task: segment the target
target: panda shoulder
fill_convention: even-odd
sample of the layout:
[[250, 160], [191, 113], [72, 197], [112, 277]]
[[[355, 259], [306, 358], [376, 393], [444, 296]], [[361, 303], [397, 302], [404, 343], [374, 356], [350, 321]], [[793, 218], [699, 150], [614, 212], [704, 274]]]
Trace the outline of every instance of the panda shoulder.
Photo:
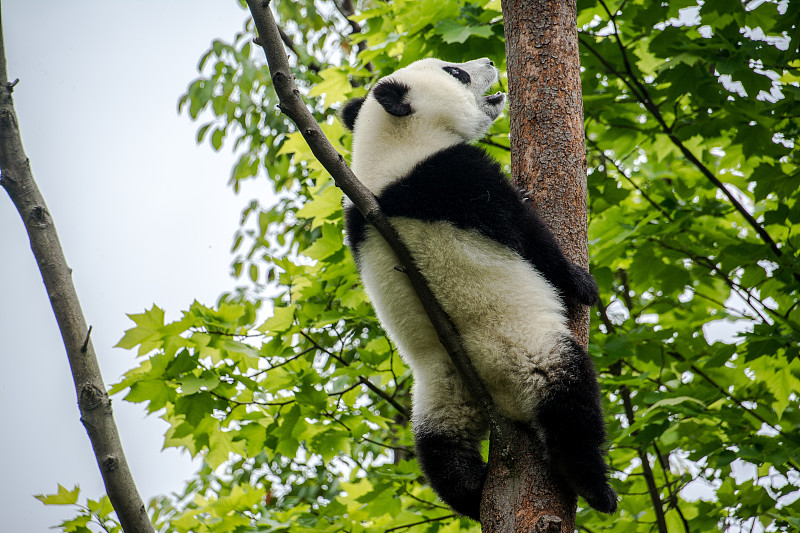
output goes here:
[[434, 155], [428, 160], [417, 166], [417, 171], [437, 174], [437, 181], [444, 179], [457, 183], [462, 182], [465, 186], [478, 185], [485, 186], [489, 184], [503, 183], [507, 181], [499, 163], [495, 160], [481, 148], [466, 144], [460, 144], [448, 148]]

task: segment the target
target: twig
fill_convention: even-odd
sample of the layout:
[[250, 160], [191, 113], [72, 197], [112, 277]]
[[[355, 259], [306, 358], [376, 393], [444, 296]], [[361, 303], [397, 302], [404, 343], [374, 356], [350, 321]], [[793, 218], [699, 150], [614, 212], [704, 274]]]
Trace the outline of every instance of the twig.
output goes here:
[[7, 192], [23, 221], [64, 342], [76, 391], [81, 420], [89, 436], [108, 496], [123, 529], [128, 533], [152, 533], [154, 530], [127, 463], [95, 353], [87, 331], [87, 326], [53, 220], [31, 172], [30, 166], [21, 141], [16, 113], [13, 105], [12, 90], [15, 84], [8, 82], [1, 21], [0, 19], [0, 175], [0, 184]]
[[[668, 476], [669, 470], [669, 466], [664, 456], [661, 452], [655, 440], [653, 442], [653, 447], [656, 453], [656, 456], [661, 467], [666, 484], [667, 489], [670, 495], [669, 502], [669, 506], [675, 510], [680, 518], [684, 528], [684, 533], [690, 533], [690, 528], [688, 522], [683, 513], [679, 505], [678, 492], [674, 490]], [[678, 478], [674, 483], [681, 481]]]
[[641, 194], [643, 198], [662, 214], [669, 222], [674, 222], [672, 216], [650, 197], [640, 186], [635, 183], [631, 177], [627, 176], [623, 168], [619, 165], [615, 159], [607, 156], [597, 143], [587, 138], [587, 143], [593, 147], [600, 155], [603, 161], [607, 163], [610, 162], [615, 168], [620, 176], [626, 180]]
[[85, 354], [87, 351], [90, 340], [90, 336], [92, 331], [92, 326], [90, 325], [87, 332], [86, 337], [83, 344], [80, 349], [81, 353]]
[[392, 405], [396, 410], [406, 418], [410, 419], [410, 414], [406, 408], [400, 404], [391, 396], [363, 376], [359, 376], [359, 382], [365, 385], [388, 403]]
[[454, 514], [449, 514], [439, 517], [437, 517], [424, 520], [408, 524], [386, 529], [384, 533], [388, 533], [394, 531], [402, 529], [406, 529], [414, 526], [419, 525], [425, 524], [437, 521], [444, 520], [458, 517]]
[[[642, 468], [655, 514], [656, 518], [656, 523], [659, 533], [668, 533], [662, 500], [645, 450], [643, 447], [637, 447], [637, 452], [642, 464]], [[629, 391], [627, 386], [623, 385], [620, 389], [626, 416], [629, 426], [633, 426], [635, 419]]]
[[342, 155], [335, 150], [323, 133], [303, 101], [292, 77], [275, 20], [269, 7], [269, 0], [246, 0], [258, 32], [259, 40], [265, 52], [274, 87], [279, 99], [279, 108], [293, 121], [311, 149], [314, 155], [369, 223], [375, 227], [396, 254], [437, 333], [440, 341], [452, 359], [469, 389], [488, 415], [498, 436], [506, 434], [486, 388], [480, 379], [467, 355], [456, 329], [449, 317], [435, 299], [426, 282], [414, 263], [410, 253], [381, 210], [375, 196], [362, 185], [346, 164]]
[[[627, 51], [618, 33], [616, 24], [605, 3], [601, 2], [611, 19], [615, 39], [621, 52], [627, 76], [616, 69], [584, 39], [579, 39], [580, 43], [588, 50], [611, 72], [627, 85], [633, 94], [650, 113], [670, 140], [693, 165], [719, 190], [726, 196], [733, 206], [771, 249], [776, 256], [780, 257], [783, 253], [768, 233], [736, 198], [724, 184], [684, 145], [664, 119], [659, 109], [652, 100], [647, 89], [639, 80], [633, 71], [627, 55]], [[627, 78], [633, 79], [633, 85]]]
[[[359, 382], [369, 388], [379, 396], [398, 410], [406, 419], [410, 419], [410, 414], [406, 408], [400, 404], [391, 396], [363, 376], [359, 376]], [[314, 348], [335, 359], [345, 366], [350, 366], [350, 363], [333, 353], [323, 347], [307, 333], [301, 330], [300, 334], [314, 346]]]

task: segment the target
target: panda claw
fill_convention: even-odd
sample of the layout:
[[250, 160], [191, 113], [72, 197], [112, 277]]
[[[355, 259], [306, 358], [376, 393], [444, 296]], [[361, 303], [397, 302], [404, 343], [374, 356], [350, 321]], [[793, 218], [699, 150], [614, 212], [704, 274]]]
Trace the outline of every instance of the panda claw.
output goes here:
[[617, 495], [613, 489], [609, 486], [607, 484], [600, 493], [594, 494], [586, 494], [582, 495], [589, 505], [596, 510], [608, 514], [614, 514], [617, 509]]
[[572, 272], [574, 296], [580, 303], [592, 307], [599, 299], [599, 292], [598, 287], [592, 275], [580, 266], [572, 265]]

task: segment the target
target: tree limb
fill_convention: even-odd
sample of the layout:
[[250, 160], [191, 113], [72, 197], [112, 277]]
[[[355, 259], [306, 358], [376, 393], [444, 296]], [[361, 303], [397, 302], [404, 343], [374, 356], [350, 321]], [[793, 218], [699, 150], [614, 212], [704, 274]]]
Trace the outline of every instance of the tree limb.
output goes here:
[[303, 101], [293, 80], [282, 44], [277, 24], [269, 7], [269, 0], [247, 0], [258, 34], [258, 42], [264, 49], [275, 90], [279, 98], [279, 109], [293, 121], [311, 149], [314, 155], [369, 223], [373, 225], [388, 243], [397, 256], [437, 333], [440, 341], [452, 359], [469, 389], [492, 421], [493, 430], [505, 435], [505, 423], [497, 414], [488, 391], [480, 379], [467, 355], [457, 331], [449, 317], [436, 300], [423, 277], [417, 268], [410, 253], [381, 210], [375, 196], [363, 186], [325, 136]]
[[105, 388], [87, 326], [53, 220], [31, 172], [29, 161], [23, 149], [12, 97], [13, 83], [8, 83], [1, 20], [0, 21], [0, 185], [5, 189], [19, 213], [27, 230], [32, 251], [37, 261], [65, 346], [76, 391], [81, 420], [89, 436], [108, 496], [116, 512], [123, 529], [129, 533], [145, 533], [154, 531], [128, 466], [112, 414], [111, 403]]
[[[727, 188], [723, 182], [719, 180], [707, 166], [702, 163], [676, 135], [671, 126], [666, 123], [658, 107], [652, 100], [646, 88], [635, 75], [628, 59], [626, 48], [618, 35], [616, 23], [602, 0], [601, 3], [611, 18], [615, 39], [622, 55], [627, 76], [613, 67], [607, 60], [584, 39], [579, 38], [581, 44], [601, 62], [608, 70], [619, 78], [629, 89], [636, 98], [650, 113], [659, 125], [662, 131], [689, 161], [720, 191], [726, 196], [732, 205], [770, 248], [777, 257], [782, 256], [782, 251], [768, 233]], [[628, 76], [634, 83], [629, 82]]]
[[[645, 450], [642, 446], [637, 446], [636, 450], [642, 464], [642, 468], [648, 489], [648, 493], [652, 503], [656, 519], [656, 525], [659, 533], [668, 533], [663, 504], [659, 490], [656, 484], [654, 475]], [[633, 426], [635, 419], [629, 389], [624, 384], [620, 389], [626, 416], [629, 426]]]

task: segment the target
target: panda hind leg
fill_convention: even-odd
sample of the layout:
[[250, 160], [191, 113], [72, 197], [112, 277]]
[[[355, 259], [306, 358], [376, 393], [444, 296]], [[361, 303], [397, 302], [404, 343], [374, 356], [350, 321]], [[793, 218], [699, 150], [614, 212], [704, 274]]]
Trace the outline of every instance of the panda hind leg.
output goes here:
[[606, 438], [600, 392], [594, 367], [585, 350], [573, 339], [565, 339], [561, 356], [563, 364], [559, 372], [551, 375], [547, 393], [538, 406], [536, 424], [541, 431], [552, 466], [573, 491], [584, 498], [592, 508], [612, 515], [617, 509], [617, 495], [607, 482], [608, 468], [605, 459], [604, 448]]
[[482, 492], [486, 476], [487, 469], [480, 452], [480, 442], [422, 430], [415, 432], [415, 453], [420, 466], [431, 486], [441, 499], [455, 511], [476, 521], [480, 521], [479, 512]]

